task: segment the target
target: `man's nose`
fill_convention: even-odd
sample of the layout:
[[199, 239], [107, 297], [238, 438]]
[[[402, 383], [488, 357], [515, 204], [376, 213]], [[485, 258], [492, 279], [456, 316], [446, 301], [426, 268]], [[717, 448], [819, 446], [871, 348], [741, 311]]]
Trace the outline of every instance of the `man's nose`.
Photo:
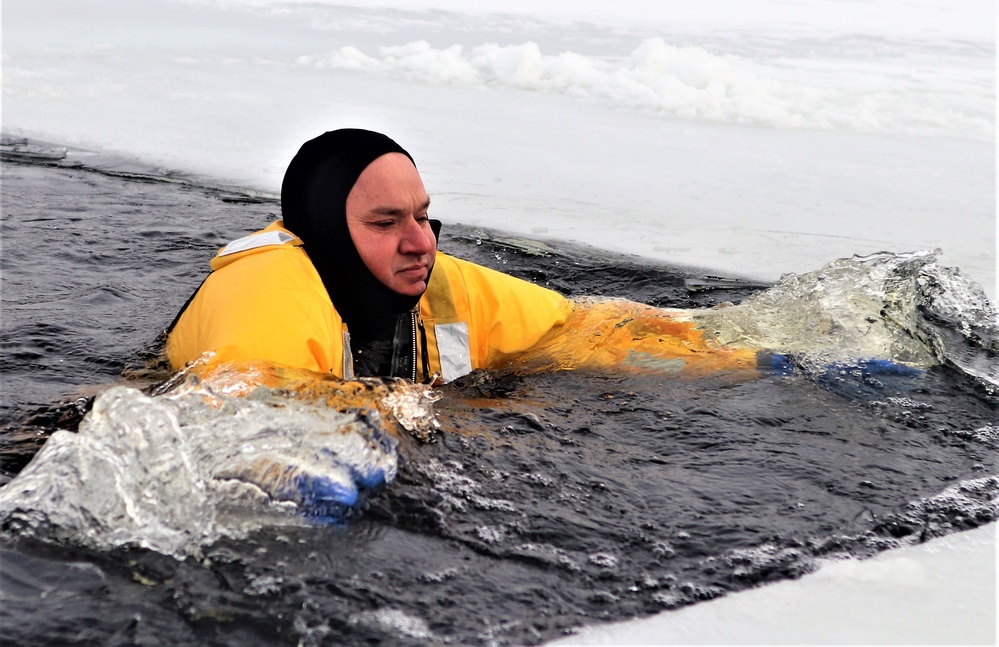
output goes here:
[[403, 233], [402, 239], [400, 242], [400, 252], [407, 254], [413, 254], [417, 255], [428, 254], [433, 250], [436, 243], [431, 229], [425, 221], [418, 221], [415, 219], [409, 219]]

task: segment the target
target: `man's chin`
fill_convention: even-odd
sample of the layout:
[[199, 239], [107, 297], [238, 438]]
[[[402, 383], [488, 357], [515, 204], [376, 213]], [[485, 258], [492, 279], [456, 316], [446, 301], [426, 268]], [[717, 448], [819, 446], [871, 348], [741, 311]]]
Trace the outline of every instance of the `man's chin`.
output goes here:
[[427, 290], [427, 284], [425, 280], [415, 282], [409, 283], [403, 286], [399, 286], [395, 291], [404, 296], [420, 296]]

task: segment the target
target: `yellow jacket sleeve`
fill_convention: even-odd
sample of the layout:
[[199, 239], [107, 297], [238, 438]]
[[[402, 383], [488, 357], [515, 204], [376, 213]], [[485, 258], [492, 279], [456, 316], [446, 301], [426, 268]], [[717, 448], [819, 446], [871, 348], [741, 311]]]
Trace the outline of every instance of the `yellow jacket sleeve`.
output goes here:
[[689, 375], [700, 375], [736, 371], [755, 371], [757, 349], [728, 347], [714, 342], [683, 311], [662, 309], [622, 299], [600, 299], [588, 298], [573, 302], [573, 309], [560, 334], [550, 337], [525, 353], [521, 361], [535, 370], [568, 370], [617, 366], [663, 373], [683, 373]]
[[518, 358], [521, 354], [559, 331], [572, 310], [572, 305], [566, 298], [551, 290], [470, 262], [439, 254], [434, 272], [445, 272], [453, 294], [453, 302], [460, 319], [467, 319], [469, 326], [469, 346], [472, 368], [496, 368], [507, 365]]
[[431, 325], [459, 321], [467, 323], [470, 368], [494, 369], [508, 367], [531, 371], [618, 367], [669, 373], [701, 374], [736, 371], [756, 370], [755, 349], [737, 349], [715, 344], [680, 311], [669, 311], [630, 301], [617, 299], [594, 299], [570, 300], [553, 291], [469, 262], [439, 254], [426, 300], [429, 307], [424, 311]]
[[218, 359], [224, 361], [263, 360], [326, 373], [333, 369], [336, 374], [342, 374], [342, 323], [332, 305], [321, 280], [302, 248], [287, 244], [237, 254], [239, 260], [220, 265], [206, 280], [169, 335], [166, 350], [172, 368], [178, 369], [208, 351], [214, 351]]

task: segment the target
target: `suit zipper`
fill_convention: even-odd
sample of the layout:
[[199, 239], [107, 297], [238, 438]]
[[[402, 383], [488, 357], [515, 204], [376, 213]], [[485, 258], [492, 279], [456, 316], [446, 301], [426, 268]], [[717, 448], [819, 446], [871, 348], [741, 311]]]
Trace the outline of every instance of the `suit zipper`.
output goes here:
[[412, 382], [417, 383], [417, 365], [419, 354], [419, 350], [417, 344], [417, 323], [418, 315], [415, 310], [411, 312], [412, 347], [413, 351], [412, 362]]

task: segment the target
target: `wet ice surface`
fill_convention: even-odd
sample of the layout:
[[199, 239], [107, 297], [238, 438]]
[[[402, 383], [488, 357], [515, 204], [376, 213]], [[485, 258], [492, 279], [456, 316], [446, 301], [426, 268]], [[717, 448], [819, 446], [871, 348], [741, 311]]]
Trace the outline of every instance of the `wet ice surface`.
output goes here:
[[[673, 608], [810, 571], [818, 558], [847, 554], [859, 556], [994, 521], [999, 490], [994, 394], [953, 361], [933, 366], [913, 385], [847, 394], [802, 376], [766, 375], [750, 382], [725, 376], [695, 380], [622, 373], [476, 374], [446, 387], [437, 408], [442, 428], [436, 443], [404, 445], [394, 481], [370, 501], [361, 517], [342, 527], [267, 525], [244, 536], [206, 544], [200, 559], [180, 560], [136, 547], [97, 551], [6, 536], [0, 565], [5, 580], [2, 629], [14, 642], [214, 642], [219, 644], [466, 643], [530, 643], [557, 636], [565, 628]], [[79, 413], [52, 405], [72, 399], [74, 390], [102, 391], [131, 365], [197, 284], [214, 248], [269, 221], [275, 205], [215, 191], [131, 181], [82, 171], [7, 164], [4, 168], [4, 329], [5, 399], [4, 468], [8, 477], [35, 449], [29, 434], [74, 425]], [[602, 292], [671, 307], [693, 307], [748, 297], [752, 290], [687, 292], [685, 272], [575, 249], [571, 257], [508, 240], [502, 244], [459, 228], [441, 248], [572, 293]], [[141, 373], [132, 386], [149, 385], [151, 377]], [[33, 424], [21, 424], [31, 410], [38, 413]]]

